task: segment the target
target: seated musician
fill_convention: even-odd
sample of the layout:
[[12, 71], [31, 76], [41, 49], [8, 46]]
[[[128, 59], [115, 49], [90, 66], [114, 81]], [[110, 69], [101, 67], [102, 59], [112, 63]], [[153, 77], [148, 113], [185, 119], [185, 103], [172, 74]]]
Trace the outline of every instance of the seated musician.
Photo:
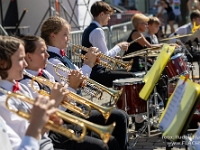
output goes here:
[[151, 17], [150, 19], [149, 17], [148, 26], [148, 31], [146, 35], [145, 36], [146, 40], [151, 44], [159, 44], [157, 36], [155, 35], [158, 31], [161, 24], [160, 21], [157, 17]]
[[[104, 32], [101, 27], [107, 25], [110, 18], [110, 16], [113, 12], [113, 9], [106, 3], [102, 1], [97, 1], [91, 6], [91, 10], [90, 11], [93, 17], [93, 20], [89, 26], [85, 29], [83, 34], [82, 37], [82, 44], [83, 46], [88, 48], [92, 46], [97, 47], [100, 52], [112, 58], [117, 57], [117, 55], [120, 51], [121, 50], [126, 51], [129, 45], [130, 44], [126, 42], [122, 42], [115, 45], [112, 49], [108, 50], [105, 37]], [[105, 66], [95, 65], [92, 69], [92, 71], [90, 75], [90, 78], [108, 87], [112, 87], [114, 79], [115, 80], [116, 79], [131, 78], [136, 76], [132, 73], [127, 72], [123, 69], [115, 70], [109, 70], [104, 67]], [[82, 51], [83, 55], [84, 54], [86, 52]]]
[[[151, 48], [153, 46], [160, 46], [163, 44], [155, 44], [153, 45], [147, 41], [142, 33], [145, 32], [148, 26], [148, 24], [149, 18], [142, 14], [135, 14], [132, 18], [132, 23], [135, 29], [131, 32], [129, 37], [127, 41], [128, 42], [130, 42], [140, 37], [143, 37], [137, 41], [129, 46], [127, 51], [123, 54], [126, 55], [132, 52], [136, 52], [145, 48]], [[144, 70], [144, 66], [141, 63], [141, 59], [142, 61], [143, 57], [137, 56], [135, 57], [134, 58], [134, 63], [133, 63], [131, 71], [133, 72], [142, 71]], [[125, 58], [124, 60], [128, 61], [132, 59], [133, 58]]]
[[56, 108], [55, 110], [52, 106], [54, 105], [55, 101], [53, 100], [49, 101], [48, 97], [38, 96], [31, 110], [31, 117], [29, 121], [30, 123], [23, 138], [20, 138], [18, 134], [8, 125], [4, 119], [0, 116], [0, 139], [1, 149], [4, 150], [14, 150], [12, 149], [19, 150], [24, 150], [28, 149], [35, 150], [39, 150], [39, 145], [38, 141], [39, 141], [41, 135], [41, 131], [42, 131], [44, 126], [47, 122], [49, 119], [49, 115], [55, 112]]
[[[196, 26], [199, 26], [200, 24], [200, 12], [199, 10], [195, 10], [191, 12], [190, 16], [190, 20], [191, 22], [180, 27], [175, 30], [175, 33], [171, 34], [170, 37], [174, 36], [176, 32], [176, 35], [180, 35], [191, 34], [192, 32], [193, 27], [194, 23], [195, 22], [196, 22]], [[186, 41], [188, 37], [184, 37], [179, 39], [184, 43], [189, 42], [187, 41]], [[172, 42], [175, 43], [176, 41], [176, 39], [169, 40]], [[192, 40], [191, 42], [193, 42]]]
[[[13, 97], [9, 101], [10, 107], [17, 110], [19, 109], [27, 113], [32, 112], [32, 116], [30, 122], [25, 119], [20, 117], [16, 114], [8, 110], [5, 104], [5, 101], [8, 95], [0, 91], [0, 115], [6, 123], [17, 135], [19, 139], [17, 140], [12, 140], [13, 136], [9, 137], [11, 141], [11, 145], [15, 150], [19, 145], [21, 140], [23, 139], [24, 135], [32, 136], [38, 140], [39, 140], [39, 146], [33, 147], [36, 148], [40, 146], [40, 150], [52, 150], [53, 148], [50, 138], [48, 138], [46, 132], [41, 130], [41, 129], [48, 119], [48, 116], [52, 113], [51, 107], [55, 107], [55, 102], [51, 102], [50, 100], [46, 98], [40, 97], [36, 99], [35, 106], [31, 110], [32, 106], [23, 101], [17, 99]], [[20, 40], [13, 37], [5, 36], [0, 36], [0, 77], [1, 75], [0, 86], [1, 88], [7, 91], [15, 92], [26, 96], [32, 99], [32, 95], [26, 86], [18, 82], [23, 76], [23, 70], [27, 65], [25, 59], [24, 43]], [[62, 100], [63, 96], [62, 87], [60, 89], [58, 86], [57, 92], [58, 94], [51, 98], [57, 98], [57, 101]], [[29, 138], [28, 138], [29, 141], [35, 142]], [[45, 112], [45, 110], [48, 111], [49, 112]], [[37, 114], [40, 113], [40, 115]], [[45, 101], [45, 106], [44, 104]]]
[[[69, 85], [74, 91], [78, 91], [77, 90], [83, 80], [82, 79], [82, 74], [79, 70], [77, 66], [76, 67], [66, 55], [62, 56], [60, 53], [60, 49], [66, 49], [67, 45], [70, 27], [66, 20], [62, 18], [53, 16], [47, 19], [43, 24], [41, 30], [41, 34], [46, 43], [47, 47], [45, 47], [44, 53], [48, 52], [49, 56], [48, 55], [40, 57], [41, 61], [37, 61], [36, 59], [43, 49], [42, 49], [36, 45], [45, 45], [44, 41], [38, 41], [37, 39], [31, 40], [27, 38], [23, 38], [26, 42], [26, 47], [30, 47], [30, 45], [35, 44], [35, 49], [31, 52], [27, 48], [26, 53], [30, 58], [26, 57], [29, 65], [30, 62], [29, 70], [38, 70], [44, 66], [47, 58], [49, 57], [49, 62], [50, 61], [55, 64], [61, 64], [73, 70], [74, 69], [72, 76], [69, 76], [70, 79], [76, 72], [75, 79], [76, 80], [70, 81]], [[94, 123], [102, 125], [107, 125], [116, 122], [116, 126], [112, 136], [111, 136], [110, 140], [107, 145], [103, 148], [103, 141], [95, 137], [87, 136], [84, 139], [83, 143], [78, 143], [67, 138], [61, 135], [57, 134], [53, 132], [50, 133], [50, 137], [52, 140], [55, 148], [68, 149], [97, 149], [101, 150], [108, 149], [127, 149], [126, 134], [126, 130], [128, 122], [127, 116], [124, 112], [120, 110], [114, 109], [111, 114], [106, 124], [104, 118], [100, 113], [100, 112], [96, 110], [92, 110], [89, 117], [87, 120]], [[83, 74], [90, 74], [91, 69], [92, 65], [96, 60], [96, 52], [89, 52], [88, 58], [85, 62], [85, 64], [82, 69]], [[56, 80], [61, 81], [59, 77], [56, 75], [55, 70], [51, 65], [47, 65], [45, 69], [53, 75]], [[30, 67], [37, 62], [37, 67], [35, 68]], [[64, 73], [62, 76], [67, 77], [68, 73]], [[97, 49], [95, 48], [90, 48], [91, 51]], [[39, 42], [41, 44], [36, 44]], [[70, 85], [74, 84], [74, 86]], [[30, 83], [30, 78], [29, 81]]]

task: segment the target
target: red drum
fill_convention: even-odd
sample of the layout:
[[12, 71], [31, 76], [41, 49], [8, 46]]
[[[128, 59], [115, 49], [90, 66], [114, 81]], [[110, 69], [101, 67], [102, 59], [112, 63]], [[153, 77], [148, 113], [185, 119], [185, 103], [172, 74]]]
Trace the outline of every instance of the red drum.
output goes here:
[[145, 83], [141, 80], [144, 78], [128, 78], [124, 79], [118, 79], [113, 81], [113, 88], [117, 90], [123, 88], [123, 91], [121, 96], [117, 102], [117, 104], [116, 104], [118, 108], [128, 112], [127, 113], [130, 115], [134, 114], [138, 114], [143, 113], [147, 111], [147, 102], [139, 97], [139, 93], [142, 88], [143, 88], [144, 84]]
[[177, 54], [172, 57], [171, 58], [167, 65], [167, 68], [166, 69], [168, 77], [171, 78], [175, 77], [184, 73], [187, 72], [187, 65], [183, 58], [184, 54], [180, 53]]

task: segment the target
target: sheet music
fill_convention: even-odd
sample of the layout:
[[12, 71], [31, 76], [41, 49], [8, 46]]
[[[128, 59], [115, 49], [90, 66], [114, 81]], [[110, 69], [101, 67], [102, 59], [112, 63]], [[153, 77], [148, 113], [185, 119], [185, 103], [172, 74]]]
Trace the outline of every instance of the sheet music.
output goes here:
[[167, 129], [170, 125], [178, 111], [181, 102], [187, 85], [187, 83], [186, 81], [183, 85], [183, 80], [179, 80], [178, 85], [177, 83], [177, 88], [175, 89], [174, 94], [167, 108], [165, 109], [167, 109], [165, 114], [162, 120], [159, 125], [160, 132], [161, 131], [166, 131]]
[[191, 143], [195, 148], [195, 149], [199, 150], [200, 148], [200, 127], [199, 127], [196, 133], [194, 138]]

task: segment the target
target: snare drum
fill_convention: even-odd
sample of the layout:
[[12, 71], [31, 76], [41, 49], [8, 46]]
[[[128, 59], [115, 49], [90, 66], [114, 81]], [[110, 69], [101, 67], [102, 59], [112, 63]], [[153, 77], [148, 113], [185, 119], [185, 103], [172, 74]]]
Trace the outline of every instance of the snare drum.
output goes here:
[[167, 68], [166, 69], [168, 77], [171, 78], [175, 77], [184, 73], [187, 72], [187, 64], [184, 59], [184, 57], [183, 59], [184, 55], [183, 53], [179, 53], [177, 54], [172, 57], [171, 58], [167, 65]]
[[116, 104], [118, 108], [124, 110], [130, 115], [134, 114], [138, 114], [143, 113], [147, 111], [147, 102], [143, 100], [139, 97], [139, 93], [142, 88], [143, 88], [144, 84], [145, 83], [141, 80], [144, 78], [128, 78], [124, 79], [118, 79], [113, 81], [113, 88], [117, 90], [123, 88], [123, 91], [121, 96], [117, 102], [117, 104]]

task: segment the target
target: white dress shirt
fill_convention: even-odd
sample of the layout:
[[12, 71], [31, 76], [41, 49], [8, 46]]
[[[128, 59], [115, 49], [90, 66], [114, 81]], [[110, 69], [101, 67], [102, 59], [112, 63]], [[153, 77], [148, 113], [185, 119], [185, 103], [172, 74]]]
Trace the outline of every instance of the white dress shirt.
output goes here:
[[[84, 64], [82, 67], [83, 68], [80, 68], [74, 64], [74, 65], [76, 69], [76, 70], [80, 70], [83, 74], [83, 75], [87, 75], [89, 77], [91, 73], [92, 69], [92, 67], [91, 69], [88, 65]], [[55, 69], [52, 65], [48, 64], [47, 65], [45, 69], [53, 76], [56, 81], [61, 82], [61, 80], [59, 76], [55, 73]], [[57, 47], [48, 46], [48, 50], [46, 51], [52, 52], [56, 54], [57, 54], [62, 57], [60, 54], [60, 49], [56, 48]], [[50, 62], [54, 64], [54, 65], [58, 65], [59, 64], [64, 65], [60, 60], [52, 58], [50, 58], [49, 61]], [[65, 77], [69, 76], [68, 75], [68, 73], [64, 73], [63, 71], [58, 71], [59, 73]]]
[[96, 28], [90, 33], [89, 38], [89, 42], [93, 45], [91, 46], [96, 47], [99, 49], [97, 50], [104, 54], [111, 57], [115, 57], [120, 51], [121, 50], [119, 46], [117, 45], [112, 48], [113, 49], [108, 50], [106, 43], [104, 32], [101, 27], [101, 26], [98, 22], [94, 21], [91, 22], [94, 23], [99, 27], [97, 28]]
[[[32, 79], [28, 78], [20, 80], [20, 84], [21, 83], [27, 86], [27, 87], [31, 93], [34, 99], [38, 96], [38, 92], [34, 90], [33, 89], [31, 85], [31, 83]], [[48, 71], [43, 69], [43, 71], [47, 76], [51, 82], [55, 83], [55, 79], [54, 78]], [[35, 76], [38, 76], [39, 72], [40, 71], [29, 70], [31, 69], [25, 69], [26, 71], [27, 72]], [[36, 82], [34, 82], [33, 85], [34, 89], [39, 90], [40, 90], [39, 84]], [[64, 107], [60, 105], [59, 108], [60, 109], [64, 111], [67, 109], [65, 108]], [[75, 92], [76, 94], [76, 91], [74, 89], [70, 88], [69, 89], [69, 90]]]
[[[180, 27], [175, 30], [175, 33], [178, 35], [190, 34], [192, 30], [193, 26], [192, 23], [187, 23], [189, 24], [186, 24]], [[172, 39], [171, 41], [170, 39], [170, 43], [175, 43], [176, 41], [176, 39]], [[189, 34], [187, 28], [188, 26], [189, 25], [191, 30]], [[173, 37], [174, 35], [174, 33], [169, 36], [169, 37]], [[185, 41], [184, 41], [182, 42], [187, 42]]]
[[[20, 80], [20, 84], [21, 83], [27, 86], [27, 87], [31, 93], [34, 99], [38, 96], [38, 92], [34, 90], [33, 89], [31, 85], [31, 81], [32, 79], [27, 78], [25, 79]], [[43, 71], [48, 77], [50, 81], [54, 83], [55, 82], [54, 78], [48, 71], [44, 70]], [[40, 71], [28, 70], [30, 69], [25, 69], [26, 71], [27, 72], [31, 74], [31, 75], [38, 76], [39, 72]], [[39, 84], [37, 82], [33, 82], [33, 86], [36, 90], [40, 90]]]
[[8, 126], [1, 116], [0, 117], [0, 141], [1, 149], [6, 150], [39, 150], [39, 145], [38, 141], [34, 138], [29, 136], [25, 136], [21, 139], [13, 130], [13, 129]]
[[[0, 92], [0, 115], [5, 121], [8, 126], [14, 130], [14, 131], [19, 137], [21, 139], [23, 138], [27, 129], [29, 125], [29, 122], [25, 119], [21, 117], [7, 109], [6, 104], [5, 106], [5, 101], [7, 97], [8, 96]], [[15, 98], [10, 98], [8, 102], [8, 103], [10, 107], [11, 108], [15, 110], [21, 110], [25, 112], [29, 113], [32, 107], [32, 105], [22, 101]], [[15, 92], [21, 94], [33, 99], [33, 98], [30, 91], [29, 90], [24, 84], [19, 83], [19, 90]], [[14, 85], [15, 84], [6, 80], [0, 80], [0, 87], [8, 91], [12, 91]], [[51, 140], [48, 138], [46, 133], [41, 137], [43, 138], [39, 141], [41, 146], [48, 147], [53, 147], [51, 143]], [[15, 142], [17, 141], [11, 141], [11, 145], [17, 145], [19, 144]], [[25, 140], [24, 142], [26, 142]]]
[[[27, 129], [29, 124], [27, 120], [22, 118], [8, 110], [5, 104], [5, 102], [7, 95], [0, 93], [0, 114], [2, 118], [6, 121], [7, 125], [9, 125], [19, 136], [22, 140], [22, 138], [25, 134], [26, 130]], [[13, 109], [18, 110], [18, 109], [22, 110], [26, 112], [30, 112], [31, 106], [26, 103], [14, 98], [11, 98], [9, 101], [9, 106]], [[0, 80], [0, 87], [1, 87], [6, 90], [11, 91], [12, 91], [14, 85], [15, 84], [6, 80]], [[22, 84], [19, 83], [19, 88], [20, 90], [15, 93], [20, 93], [29, 97], [32, 98], [32, 97], [27, 87], [26, 87]]]

